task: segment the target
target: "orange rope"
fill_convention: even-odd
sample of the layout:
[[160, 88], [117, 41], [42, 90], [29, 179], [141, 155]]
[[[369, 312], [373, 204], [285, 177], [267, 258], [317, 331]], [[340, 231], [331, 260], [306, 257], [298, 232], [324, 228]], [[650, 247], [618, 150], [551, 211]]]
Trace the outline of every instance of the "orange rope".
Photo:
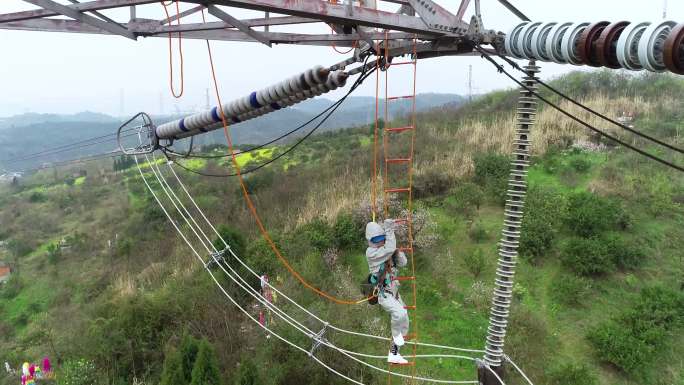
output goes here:
[[[182, 33], [178, 31], [178, 45], [180, 61], [180, 91], [177, 95], [174, 88], [173, 60], [172, 49], [172, 34], [170, 31], [168, 34], [169, 60], [169, 66], [170, 80], [169, 85], [171, 93], [175, 98], [180, 98], [184, 92], [184, 63], [182, 47]], [[167, 18], [167, 22], [171, 25], [171, 19], [167, 8], [172, 2], [166, 3], [162, 1], [161, 3], [164, 9]], [[177, 25], [180, 25], [180, 13], [178, 0], [176, 2], [177, 20]]]
[[[352, 47], [349, 50], [345, 51], [340, 51], [333, 42], [331, 46], [334, 51], [340, 54], [347, 54], [351, 52], [358, 47], [358, 40], [354, 40]], [[329, 3], [334, 4], [338, 4], [338, 0], [329, 0]], [[330, 24], [331, 32], [335, 32], [332, 26]]]
[[[317, 288], [305, 280], [290, 264], [287, 259], [283, 256], [263, 224], [258, 214], [255, 206], [249, 195], [234, 149], [232, 138], [229, 129], [228, 123], [222, 108], [218, 108], [219, 113], [223, 126], [224, 133], [231, 155], [232, 163], [236, 171], [245, 201], [262, 235], [278, 258], [290, 273], [306, 287], [320, 296], [338, 304], [349, 305], [353, 305], [362, 303], [368, 300], [368, 298], [364, 298], [356, 300], [347, 300], [338, 298]], [[214, 66], [210, 42], [206, 40], [214, 88], [218, 105], [222, 106], [220, 94]]]

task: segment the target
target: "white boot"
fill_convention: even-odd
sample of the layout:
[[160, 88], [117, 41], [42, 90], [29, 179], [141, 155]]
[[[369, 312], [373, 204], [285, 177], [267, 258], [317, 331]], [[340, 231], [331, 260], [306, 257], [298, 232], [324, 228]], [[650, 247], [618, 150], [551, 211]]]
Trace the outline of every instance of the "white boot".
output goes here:
[[394, 355], [391, 351], [388, 353], [388, 357], [387, 359], [388, 363], [396, 364], [400, 364], [400, 365], [409, 363], [408, 362], [408, 361], [402, 357], [399, 353], [395, 354]]
[[399, 347], [403, 346], [405, 343], [405, 341], [402, 335], [400, 334], [396, 336], [393, 336], [393, 343]]

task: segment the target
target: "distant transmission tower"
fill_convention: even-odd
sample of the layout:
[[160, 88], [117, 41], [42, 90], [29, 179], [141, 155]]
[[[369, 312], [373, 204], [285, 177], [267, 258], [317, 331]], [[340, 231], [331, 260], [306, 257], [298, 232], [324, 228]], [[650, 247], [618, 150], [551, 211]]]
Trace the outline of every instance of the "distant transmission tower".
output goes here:
[[663, 19], [666, 19], [667, 17], [667, 12], [668, 4], [667, 0], [664, 0], [663, 13]]

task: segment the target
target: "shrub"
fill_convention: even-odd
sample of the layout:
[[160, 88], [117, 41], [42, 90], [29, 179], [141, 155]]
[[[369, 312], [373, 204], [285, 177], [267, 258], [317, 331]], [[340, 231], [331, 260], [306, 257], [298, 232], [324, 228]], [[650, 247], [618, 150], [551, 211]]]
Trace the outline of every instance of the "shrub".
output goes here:
[[[265, 167], [254, 173], [250, 174], [244, 180], [245, 186], [250, 194], [256, 194], [260, 190], [272, 186], [275, 178], [275, 173], [270, 167]], [[246, 165], [243, 171], [247, 171], [253, 167]]]
[[250, 358], [243, 358], [240, 363], [240, 366], [235, 377], [234, 385], [260, 385], [261, 383], [258, 376], [258, 368]]
[[10, 300], [14, 298], [19, 294], [23, 287], [23, 281], [18, 273], [13, 273], [8, 280], [4, 285], [0, 286], [0, 298], [4, 298]]
[[663, 349], [663, 344], [667, 339], [672, 328], [682, 324], [684, 320], [684, 295], [680, 292], [664, 287], [651, 287], [643, 290], [634, 306], [612, 319], [601, 324], [588, 334], [588, 338], [594, 347], [601, 360], [611, 363], [626, 372], [634, 376], [643, 376], [644, 369], [654, 361], [656, 352]]
[[363, 235], [363, 231], [356, 224], [350, 214], [342, 213], [337, 216], [333, 227], [334, 245], [340, 249], [351, 249], [356, 248], [362, 245]]
[[486, 266], [486, 260], [483, 253], [481, 249], [477, 248], [471, 253], [467, 253], [464, 258], [464, 263], [468, 271], [477, 279], [484, 270], [485, 270]]
[[77, 360], [67, 360], [62, 366], [57, 378], [57, 385], [92, 385], [98, 383], [98, 375], [96, 372], [94, 362], [84, 359], [79, 359]]
[[470, 227], [468, 233], [469, 238], [474, 242], [479, 243], [485, 241], [489, 238], [489, 234], [480, 221], [473, 223]]
[[39, 203], [44, 202], [46, 201], [46, 197], [44, 193], [37, 191], [33, 191], [29, 196], [28, 200], [32, 203]]
[[591, 285], [590, 281], [584, 278], [571, 275], [558, 275], [550, 288], [550, 296], [553, 301], [559, 304], [570, 306], [575, 306], [580, 304], [582, 300], [589, 292]]
[[274, 272], [277, 262], [274, 252], [265, 239], [259, 237], [259, 239], [251, 242], [247, 248], [247, 255], [248, 257], [246, 262], [255, 272], [262, 274], [271, 274]]
[[202, 339], [199, 344], [199, 348], [195, 362], [192, 371], [192, 379], [189, 385], [222, 385], [221, 376], [218, 364], [218, 360], [214, 349], [207, 339]]
[[328, 223], [321, 219], [315, 219], [305, 225], [299, 230], [304, 233], [312, 246], [320, 252], [324, 251], [333, 245], [333, 229], [328, 224]]
[[187, 381], [183, 371], [183, 362], [181, 354], [178, 350], [171, 350], [166, 356], [164, 362], [160, 383], [160, 385], [186, 385]]
[[482, 204], [484, 199], [484, 193], [481, 187], [476, 184], [467, 182], [461, 184], [452, 190], [451, 193], [455, 202], [452, 207], [457, 211], [462, 213], [468, 217], [472, 217]]
[[186, 384], [192, 380], [192, 372], [199, 350], [199, 341], [195, 338], [186, 330], [181, 338], [179, 350], [179, 354], [182, 366], [181, 367], [182, 373], [185, 379]]
[[626, 240], [618, 234], [613, 233], [603, 237], [603, 241], [607, 248], [613, 262], [616, 266], [622, 269], [634, 269], [640, 266], [643, 262], [645, 258], [645, 254], [641, 246], [634, 242]]
[[568, 240], [563, 247], [561, 251], [561, 260], [564, 266], [569, 269], [580, 275], [587, 276], [593, 276], [605, 274], [615, 269], [614, 265], [609, 253], [606, 245], [599, 238], [592, 238], [588, 239], [575, 237]]
[[574, 158], [570, 160], [569, 164], [571, 168], [578, 172], [585, 172], [589, 170], [591, 166], [591, 162], [586, 159], [582, 157], [574, 157]]
[[560, 227], [567, 214], [567, 199], [561, 192], [554, 188], [542, 187], [533, 187], [529, 189], [526, 199], [526, 205], [527, 209], [525, 212], [521, 230], [519, 252], [531, 262], [535, 262], [549, 251], [553, 245], [558, 233]]
[[421, 199], [446, 194], [453, 185], [455, 181], [445, 173], [437, 169], [428, 169], [426, 172], [416, 175], [413, 181], [413, 194], [415, 199]]
[[228, 244], [236, 255], [241, 258], [245, 255], [246, 247], [246, 242], [244, 237], [238, 230], [227, 225], [221, 224], [217, 228], [220, 238], [215, 239], [213, 243], [215, 248], [218, 250], [222, 250], [226, 247], [223, 242], [224, 241]]
[[626, 228], [630, 225], [630, 221], [627, 215], [619, 204], [613, 200], [600, 197], [588, 192], [581, 192], [570, 196], [567, 223], [570, 228], [575, 234], [586, 238], [598, 235], [604, 231], [614, 229], [622, 229]]
[[60, 247], [58, 243], [50, 243], [47, 247], [46, 252], [47, 250], [47, 258], [49, 263], [53, 265], [54, 265], [59, 261], [61, 254], [61, 252]]
[[596, 375], [587, 365], [569, 362], [553, 367], [549, 372], [549, 378], [548, 385], [598, 385], [598, 380]]
[[507, 182], [510, 166], [510, 160], [507, 156], [495, 153], [486, 153], [475, 156], [474, 160], [475, 168], [474, 181], [485, 188], [488, 193], [498, 201], [502, 203], [505, 202]]

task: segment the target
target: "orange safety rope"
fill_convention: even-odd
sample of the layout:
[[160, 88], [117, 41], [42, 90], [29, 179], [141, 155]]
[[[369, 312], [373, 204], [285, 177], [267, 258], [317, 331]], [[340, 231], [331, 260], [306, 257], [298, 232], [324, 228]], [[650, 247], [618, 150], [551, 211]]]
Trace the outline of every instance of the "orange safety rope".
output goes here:
[[[177, 95], [174, 88], [173, 60], [172, 49], [172, 32], [168, 32], [169, 68], [170, 79], [169, 83], [170, 91], [174, 98], [180, 98], [184, 92], [184, 63], [182, 47], [182, 33], [178, 31], [178, 46], [180, 61], [180, 91]], [[168, 11], [167, 6], [172, 4], [172, 1], [167, 4], [162, 1], [161, 3], [164, 9], [167, 18], [167, 22], [171, 25], [171, 19]], [[177, 25], [180, 25], [180, 10], [178, 0], [175, 1], [177, 14]]]
[[[236, 155], [228, 124], [222, 108], [218, 108], [219, 113], [223, 126], [224, 133], [229, 149], [233, 166], [235, 168], [245, 201], [262, 235], [278, 258], [290, 273], [306, 287], [320, 296], [338, 304], [347, 305], [353, 305], [363, 303], [370, 298], [364, 298], [356, 300], [351, 300], [341, 299], [319, 289], [314, 286], [303, 278], [290, 264], [280, 251], [263, 224], [254, 204], [249, 195]], [[212, 77], [218, 106], [222, 106], [220, 94], [214, 66], [210, 42], [206, 40], [207, 47]]]
[[[351, 52], [358, 47], [358, 40], [355, 40], [352, 46], [349, 50], [345, 51], [340, 51], [333, 42], [331, 45], [332, 49], [336, 52], [340, 54], [347, 54]], [[338, 4], [338, 0], [329, 0], [329, 3], [334, 4]], [[332, 26], [330, 24], [331, 32], [335, 32]], [[376, 8], [377, 10], [377, 6], [376, 4]]]

